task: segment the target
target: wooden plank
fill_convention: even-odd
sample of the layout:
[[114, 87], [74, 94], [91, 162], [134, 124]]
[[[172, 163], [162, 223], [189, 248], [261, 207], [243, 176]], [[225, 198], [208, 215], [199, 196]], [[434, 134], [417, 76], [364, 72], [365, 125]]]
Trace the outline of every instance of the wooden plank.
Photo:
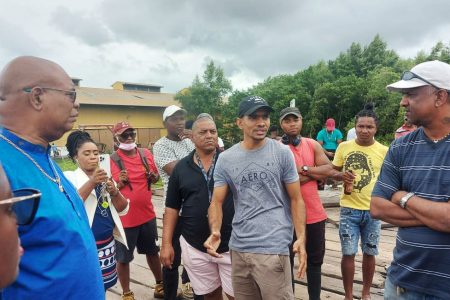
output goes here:
[[[341, 256], [341, 250], [338, 227], [339, 221], [339, 197], [340, 191], [319, 191], [324, 206], [327, 206], [326, 210], [329, 215], [329, 221], [326, 225], [326, 251], [324, 261], [322, 268], [322, 299], [343, 299], [344, 292], [340, 268]], [[381, 234], [379, 248], [380, 255], [377, 256], [376, 261], [375, 273], [371, 291], [372, 299], [382, 299], [384, 283], [384, 277], [386, 273], [386, 268], [390, 263], [392, 259], [392, 251], [395, 246], [397, 230], [397, 228], [389, 228], [381, 229]], [[152, 288], [155, 282], [152, 274], [149, 269], [144, 255], [135, 254], [135, 259], [131, 264], [131, 276], [132, 280], [131, 285], [137, 299], [153, 299], [153, 292]], [[162, 216], [164, 209], [164, 203], [161, 190], [157, 190], [154, 194], [152, 199], [157, 217], [158, 235], [161, 236], [162, 230]], [[362, 273], [361, 269], [362, 257], [359, 249], [359, 253], [355, 256], [355, 268], [354, 297], [360, 299], [362, 288]], [[308, 299], [307, 293], [306, 280], [301, 280], [296, 282], [296, 289], [295, 293], [296, 299]], [[106, 299], [114, 300], [119, 299], [122, 291], [119, 283], [108, 291]]]

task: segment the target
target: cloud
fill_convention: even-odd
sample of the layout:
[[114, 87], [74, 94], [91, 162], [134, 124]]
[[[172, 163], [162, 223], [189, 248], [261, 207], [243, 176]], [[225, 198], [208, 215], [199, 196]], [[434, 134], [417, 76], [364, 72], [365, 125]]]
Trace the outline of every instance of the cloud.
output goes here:
[[[350, 0], [285, 0], [281, 1], [263, 0], [234, 0], [220, 1], [198, 0], [185, 1], [165, 0], [131, 0], [126, 2], [117, 0], [82, 0], [67, 2], [56, 0], [36, 0], [23, 4], [19, 1], [2, 4], [4, 13], [0, 19], [0, 54], [7, 53], [6, 57], [21, 53], [41, 55], [56, 61], [67, 68], [69, 73], [84, 79], [82, 85], [104, 87], [117, 80], [156, 83], [165, 86], [164, 91], [177, 91], [189, 85], [196, 74], [202, 75], [207, 60], [213, 60], [222, 67], [236, 89], [248, 87], [270, 76], [295, 72], [319, 61], [334, 59], [341, 51], [346, 51], [354, 41], [366, 46], [378, 33], [390, 48], [405, 56], [413, 56], [421, 49], [428, 51], [440, 40], [449, 43], [450, 19], [448, 15], [450, 4], [447, 0], [435, 0], [432, 4], [419, 0], [386, 0], [372, 1]], [[0, 63], [6, 63], [0, 55]]]
[[113, 35], [97, 16], [83, 14], [80, 12], [77, 13], [59, 5], [52, 14], [51, 21], [55, 28], [68, 35], [78, 39], [91, 46], [97, 46], [111, 42], [113, 39]]

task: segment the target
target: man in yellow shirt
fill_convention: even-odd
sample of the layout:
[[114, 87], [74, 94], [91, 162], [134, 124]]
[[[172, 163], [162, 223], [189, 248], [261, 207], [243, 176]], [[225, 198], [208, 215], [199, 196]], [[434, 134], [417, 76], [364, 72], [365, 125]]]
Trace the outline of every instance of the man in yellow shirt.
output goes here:
[[353, 299], [354, 259], [355, 255], [358, 251], [358, 241], [361, 236], [361, 247], [363, 254], [362, 268], [363, 272], [363, 281], [362, 300], [370, 299], [370, 287], [372, 283], [375, 267], [375, 257], [378, 253], [378, 247], [381, 225], [380, 221], [370, 218], [370, 204], [371, 194], [388, 148], [373, 139], [378, 127], [378, 119], [373, 110], [373, 105], [367, 104], [364, 109], [357, 114], [355, 119], [356, 139], [339, 144], [333, 162], [334, 169], [338, 170], [332, 178], [339, 180], [343, 180], [345, 185], [353, 186], [342, 195], [340, 202], [341, 207], [339, 232], [343, 256], [341, 266], [346, 300]]

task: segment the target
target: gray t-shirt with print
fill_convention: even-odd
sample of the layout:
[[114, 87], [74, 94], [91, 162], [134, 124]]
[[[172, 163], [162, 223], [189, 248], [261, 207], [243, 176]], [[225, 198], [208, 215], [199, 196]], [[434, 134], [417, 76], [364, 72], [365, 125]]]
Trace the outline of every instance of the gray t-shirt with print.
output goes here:
[[277, 254], [288, 255], [293, 235], [293, 229], [290, 205], [290, 199], [285, 188], [285, 184], [298, 181], [299, 177], [297, 172], [293, 155], [288, 147], [274, 140], [266, 138], [263, 146], [255, 150], [246, 150], [238, 143], [220, 155], [216, 165], [214, 175], [215, 187], [228, 185], [233, 194], [235, 209], [235, 213], [232, 224], [233, 229], [229, 245], [231, 249], [242, 252], [269, 254]]

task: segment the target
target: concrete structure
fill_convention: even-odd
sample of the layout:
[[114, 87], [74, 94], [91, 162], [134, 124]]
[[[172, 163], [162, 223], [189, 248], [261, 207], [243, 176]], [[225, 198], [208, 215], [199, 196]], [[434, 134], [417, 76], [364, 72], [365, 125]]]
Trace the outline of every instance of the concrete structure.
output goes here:
[[[79, 116], [74, 128], [88, 131], [96, 142], [103, 144], [106, 152], [111, 152], [113, 148], [113, 143], [112, 134], [110, 130], [114, 124], [120, 121], [129, 121], [137, 131], [137, 142], [143, 147], [147, 147], [158, 140], [162, 136], [166, 134], [162, 121], [162, 113], [166, 107], [174, 104], [180, 105], [174, 98], [175, 94], [169, 93], [160, 93], [162, 86], [149, 84], [140, 84], [124, 82], [115, 82], [110, 89], [83, 87], [79, 85], [81, 79], [77, 78], [72, 78], [76, 86], [77, 98], [80, 104]], [[65, 145], [68, 133], [59, 140], [54, 143], [60, 147]]]

